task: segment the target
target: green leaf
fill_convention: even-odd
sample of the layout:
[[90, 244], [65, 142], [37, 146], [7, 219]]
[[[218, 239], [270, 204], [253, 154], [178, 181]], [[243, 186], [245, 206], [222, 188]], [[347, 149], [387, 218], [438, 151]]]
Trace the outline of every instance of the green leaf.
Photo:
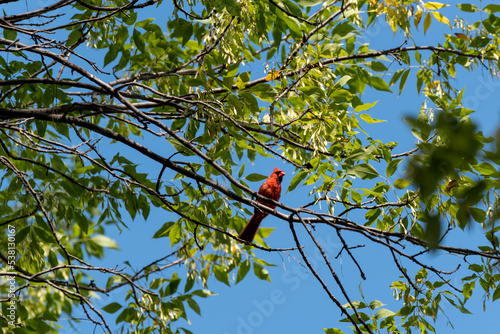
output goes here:
[[352, 79], [352, 77], [348, 75], [343, 75], [335, 84], [335, 86], [343, 87], [344, 85]]
[[187, 303], [192, 310], [196, 313], [201, 316], [201, 310], [197, 302], [191, 298], [188, 298], [187, 301]]
[[392, 77], [389, 83], [389, 86], [391, 86], [397, 82], [401, 76], [405, 69], [400, 69], [396, 71]]
[[68, 39], [66, 42], [66, 46], [70, 46], [72, 45], [79, 40], [82, 35], [82, 33], [80, 29], [75, 29], [69, 34]]
[[229, 279], [229, 275], [226, 269], [220, 266], [216, 265], [213, 267], [213, 271], [216, 279], [221, 282], [229, 286], [230, 286]]
[[471, 264], [470, 266], [469, 264], [469, 269], [475, 272], [480, 273], [484, 271], [484, 267], [482, 265], [476, 264]]
[[490, 163], [484, 162], [473, 167], [477, 170], [477, 171], [483, 175], [488, 176], [493, 175], [498, 173], [497, 169], [492, 165]]
[[492, 14], [500, 11], [500, 5], [496, 4], [490, 4], [486, 6], [485, 6], [483, 10], [487, 13], [490, 14]]
[[315, 6], [324, 2], [324, 0], [297, 0], [296, 3], [302, 6], [307, 7], [311, 7]]
[[[302, 31], [299, 24], [297, 19], [286, 15], [282, 15], [281, 19], [285, 22], [285, 24], [288, 28], [293, 38], [300, 38], [302, 35]], [[283, 13], [280, 10], [279, 13]]]
[[272, 101], [275, 97], [277, 94], [277, 92], [275, 88], [269, 84], [265, 83], [261, 83], [259, 84], [247, 89], [247, 91], [251, 92], [257, 97], [264, 101]]
[[267, 269], [255, 262], [253, 264], [253, 268], [255, 276], [262, 280], [266, 280], [270, 282], [272, 282], [269, 276]]
[[194, 285], [195, 281], [194, 275], [189, 274], [187, 278], [186, 283], [184, 287], [184, 292], [186, 293], [191, 290]]
[[277, 47], [279, 47], [281, 42], [282, 36], [282, 32], [280, 28], [276, 25], [274, 25], [272, 29], [272, 34], [274, 42], [274, 45]]
[[373, 310], [381, 307], [385, 305], [380, 301], [376, 300], [372, 300], [374, 301], [371, 301], [369, 305], [370, 309], [372, 309]]
[[398, 166], [403, 159], [402, 158], [400, 159], [395, 159], [389, 162], [389, 163], [386, 168], [386, 176], [389, 177], [393, 175], [397, 169]]
[[239, 112], [242, 108], [241, 102], [240, 101], [236, 95], [232, 94], [229, 94], [227, 98], [229, 103], [235, 108], [236, 112]]
[[56, 254], [51, 249], [49, 252], [48, 259], [51, 266], [54, 267], [58, 265], [58, 262]]
[[326, 334], [343, 334], [345, 333], [341, 330], [336, 328], [332, 328], [328, 329], [324, 328], [322, 329], [324, 330]]
[[405, 179], [399, 178], [394, 183], [394, 187], [396, 187], [398, 189], [403, 189], [409, 186], [411, 182]]
[[451, 299], [446, 296], [445, 297], [449, 303], [455, 307], [463, 313], [466, 314], [473, 314], [462, 305], [457, 304]]
[[380, 72], [384, 72], [388, 70], [388, 68], [382, 63], [378, 61], [373, 61], [371, 62], [367, 62], [366, 65], [369, 68], [374, 71]]
[[368, 149], [363, 147], [353, 151], [346, 157], [345, 161], [348, 162], [358, 161], [363, 160], [370, 156], [372, 154], [373, 150], [374, 149]]
[[263, 239], [268, 237], [271, 233], [271, 232], [275, 230], [275, 228], [260, 227], [258, 230], [259, 235], [263, 238]]
[[159, 238], [163, 237], [168, 236], [168, 233], [167, 233], [169, 229], [174, 223], [175, 222], [166, 222], [168, 223], [164, 223], [162, 227], [156, 231], [154, 235], [153, 234], [153, 238]]
[[181, 18], [177, 18], [177, 19], [169, 22], [169, 27], [173, 29], [172, 37], [180, 37], [182, 41], [182, 45], [186, 45], [186, 44], [190, 39], [193, 34], [194, 31], [192, 23]]
[[500, 298], [500, 285], [498, 285], [495, 290], [493, 294], [492, 299], [493, 302], [498, 299]]
[[375, 319], [379, 320], [380, 319], [386, 318], [386, 317], [394, 315], [395, 313], [387, 309], [380, 309], [376, 312], [375, 317]]
[[[236, 85], [239, 89], [244, 89], [247, 85], [250, 79], [250, 73], [248, 72], [244, 72], [237, 76]], [[230, 96], [232, 96], [231, 94]]]
[[3, 32], [3, 36], [7, 39], [13, 41], [17, 38], [17, 31], [12, 30], [8, 29], [4, 29]]
[[90, 239], [98, 245], [106, 248], [119, 250], [118, 243], [117, 245], [116, 241], [104, 235], [95, 235]]
[[416, 306], [404, 306], [395, 314], [398, 316], [406, 316], [410, 314], [414, 311], [415, 307]]
[[319, 178], [317, 174], [315, 173], [310, 173], [309, 176], [304, 183], [304, 185], [310, 185], [316, 183]]
[[238, 283], [246, 276], [250, 269], [250, 262], [248, 259], [240, 263], [238, 270], [236, 281], [236, 285]]
[[368, 164], [364, 163], [362, 163], [349, 168], [349, 173], [352, 174], [352, 173], [358, 177], [362, 179], [372, 179], [378, 177], [379, 175], [375, 168]]
[[376, 101], [372, 103], [368, 103], [356, 106], [356, 109], [355, 107], [354, 112], [358, 112], [365, 111], [370, 109], [378, 103], [378, 101]]
[[464, 298], [464, 302], [471, 297], [473, 292], [475, 288], [475, 281], [471, 281], [473, 282], [468, 282], [463, 285], [462, 289]]
[[168, 231], [168, 235], [171, 243], [171, 247], [181, 241], [183, 236], [181, 225], [180, 221], [176, 223], [172, 224]]
[[194, 154], [191, 150], [186, 147], [177, 140], [173, 138], [169, 137], [167, 140], [176, 150], [178, 152], [186, 156], [193, 156]]
[[476, 36], [470, 43], [470, 47], [478, 48], [482, 48], [489, 44], [489, 43], [491, 40], [491, 39], [484, 36]]
[[461, 10], [465, 12], [475, 12], [479, 10], [475, 5], [471, 4], [457, 4], [456, 6]]
[[370, 81], [369, 84], [374, 88], [381, 91], [392, 92], [387, 83], [382, 78], [378, 77], [370, 77]]
[[[16, 244], [18, 244], [24, 240], [28, 234], [31, 229], [31, 227], [29, 226], [22, 229], [18, 232], [16, 233], [15, 240]], [[20, 181], [19, 183], [21, 183]]]
[[369, 124], [384, 122], [386, 122], [386, 120], [381, 120], [372, 118], [372, 116], [368, 114], [360, 114], [360, 118], [362, 119]]
[[481, 223], [485, 222], [486, 218], [486, 212], [483, 210], [479, 208], [476, 208], [472, 207], [468, 209], [468, 211], [475, 221]]
[[251, 182], [255, 182], [264, 180], [268, 178], [268, 177], [261, 174], [253, 173], [248, 175], [243, 179], [245, 179]]
[[432, 21], [432, 15], [429, 13], [427, 13], [424, 20], [424, 36], [430, 26]]
[[293, 177], [288, 188], [287, 193], [293, 191], [298, 185], [308, 174], [308, 172], [304, 170], [302, 170]]
[[150, 282], [149, 287], [152, 290], [157, 290], [160, 286], [161, 285], [166, 283], [169, 282], [168, 279], [164, 278], [158, 278], [154, 279]]
[[180, 284], [181, 280], [176, 272], [172, 276], [168, 285], [165, 289], [164, 292], [165, 296], [169, 296], [177, 292], [178, 287]]
[[352, 190], [351, 193], [351, 197], [354, 203], [355, 202], [356, 204], [360, 204], [362, 200], [362, 195], [357, 192]]
[[399, 88], [399, 94], [400, 96], [403, 91], [409, 75], [410, 71], [410, 69], [406, 69], [408, 70], [405, 70], [401, 77]]
[[244, 172], [245, 168], [245, 161], [240, 168], [239, 170], [238, 177], [239, 178], [241, 178]]
[[119, 49], [118, 48], [115, 44], [111, 44], [109, 47], [108, 51], [105, 56], [104, 59], [104, 66], [106, 66], [110, 63], [115, 60], [118, 54]]
[[201, 290], [197, 290], [193, 291], [192, 295], [195, 295], [204, 298], [208, 297], [214, 294], [210, 291], [205, 289]]
[[143, 53], [147, 52], [146, 51], [145, 48], [145, 43], [144, 39], [142, 35], [138, 30], [134, 29], [133, 32], [133, 36], [132, 36], [134, 43], [139, 50]]
[[111, 314], [116, 312], [122, 307], [121, 304], [120, 304], [116, 302], [113, 302], [103, 307], [102, 310], [103, 310], [108, 313], [112, 313]]

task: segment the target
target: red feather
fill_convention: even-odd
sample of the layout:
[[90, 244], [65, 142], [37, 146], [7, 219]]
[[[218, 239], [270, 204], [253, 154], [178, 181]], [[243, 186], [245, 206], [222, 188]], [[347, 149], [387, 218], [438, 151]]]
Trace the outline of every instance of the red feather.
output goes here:
[[[275, 168], [273, 172], [269, 178], [263, 183], [259, 189], [258, 194], [273, 200], [275, 201], [279, 201], [281, 194], [281, 184], [282, 178], [286, 174], [277, 168]], [[240, 233], [238, 237], [246, 242], [251, 243], [253, 240], [262, 221], [269, 213], [264, 212], [257, 208], [254, 209], [254, 214], [244, 228]], [[267, 206], [272, 209], [275, 209], [276, 206], [261, 200], [257, 199], [257, 202]]]

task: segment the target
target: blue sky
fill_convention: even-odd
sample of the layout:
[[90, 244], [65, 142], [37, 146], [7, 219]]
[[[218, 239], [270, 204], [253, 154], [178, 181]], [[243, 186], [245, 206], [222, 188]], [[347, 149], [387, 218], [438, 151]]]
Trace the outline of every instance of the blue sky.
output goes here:
[[[256, 255], [277, 266], [268, 268], [273, 283], [259, 280], [250, 272], [245, 280], [230, 288], [216, 280], [209, 281], [209, 288], [218, 295], [198, 300], [202, 313], [201, 317], [189, 310], [190, 323], [183, 326], [195, 333], [247, 334], [256, 333], [323, 333], [322, 328], [340, 328], [349, 333], [348, 325], [338, 322], [342, 317], [339, 310], [331, 301], [310, 272], [306, 270], [298, 253], [290, 252], [300, 263], [287, 254], [269, 253], [256, 250]], [[344, 234], [350, 245], [366, 245], [352, 251], [368, 278], [364, 282], [361, 278], [359, 272], [344, 252], [336, 258], [342, 246], [333, 229], [317, 225], [316, 230], [336, 271], [353, 300], [359, 300], [359, 289], [362, 289], [366, 301], [379, 300], [390, 310], [397, 311], [403, 304], [394, 300], [389, 285], [400, 275], [392, 260], [392, 256], [385, 248], [375, 245], [355, 234]], [[399, 143], [394, 153], [403, 152], [413, 148], [416, 141], [402, 119], [404, 115], [417, 115], [424, 97], [416, 95], [414, 71], [410, 76], [402, 96], [376, 91], [366, 91], [362, 97], [365, 103], [380, 101], [369, 113], [373, 118], [389, 120], [386, 122], [363, 126], [372, 136], [385, 142], [394, 141]], [[139, 218], [128, 224], [131, 228], [120, 233], [113, 228], [108, 228], [107, 235], [115, 239], [121, 247], [120, 251], [106, 250], [107, 259], [97, 264], [113, 268], [127, 260], [137, 269], [158, 258], [171, 252], [168, 239], [152, 239], [152, 235], [167, 221], [174, 220], [175, 216], [160, 210], [153, 209], [147, 223]], [[467, 106], [478, 111], [472, 116], [486, 135], [492, 135], [500, 123], [500, 112], [498, 102], [500, 91], [500, 79], [492, 80], [486, 70], [480, 70], [470, 73], [459, 71], [456, 86], [467, 86], [463, 101]], [[498, 327], [497, 316], [500, 312], [500, 304], [487, 303], [486, 311], [482, 312], [482, 289], [478, 286], [473, 297], [466, 305], [475, 315], [464, 315], [449, 305], [442, 304], [447, 317], [441, 315], [433, 326], [441, 333], [495, 332]], [[279, 161], [267, 158], [258, 160], [254, 166], [247, 162], [246, 173], [270, 174], [274, 167], [279, 167], [287, 173], [284, 179], [281, 201], [287, 205], [297, 207], [311, 201], [307, 196], [308, 188], [298, 188], [288, 194], [286, 190], [293, 176], [294, 168]], [[405, 39], [397, 34], [393, 39], [389, 27], [382, 21], [365, 33], [365, 41], [372, 43], [372, 49], [392, 48], [401, 45]], [[295, 246], [287, 223], [270, 216], [264, 220], [263, 226], [277, 228], [266, 241], [271, 247], [282, 248]], [[305, 241], [306, 250], [311, 258], [316, 260], [315, 267], [341, 302], [345, 301], [304, 231], [299, 231], [299, 238]], [[463, 271], [466, 266], [459, 258], [450, 258], [438, 252], [426, 257], [426, 262], [444, 270], [452, 270], [461, 262]], [[473, 227], [470, 231], [455, 234], [444, 242], [456, 245], [473, 245], [480, 231], [480, 227]], [[441, 32], [426, 36], [418, 35], [418, 45], [433, 45], [445, 33], [453, 33], [442, 24]], [[110, 299], [95, 302], [97, 306], [104, 306], [115, 300], [123, 304], [124, 289], [110, 293]], [[142, 165], [142, 170], [151, 171], [151, 178], [158, 176], [159, 166]], [[250, 68], [253, 77], [263, 76], [263, 69], [254, 64]], [[353, 221], [363, 224], [363, 213], [349, 216]], [[84, 321], [81, 328], [82, 333], [88, 332], [94, 327]], [[451, 5], [449, 17], [460, 13]], [[409, 264], [410, 276], [415, 275], [416, 267]], [[145, 14], [154, 17], [158, 15], [153, 8]], [[256, 191], [260, 185], [260, 181], [249, 185]], [[22, 1], [12, 6], [21, 6], [24, 11], [26, 4]], [[394, 61], [390, 68], [396, 70], [400, 66]], [[138, 162], [141, 157], [130, 153]], [[447, 323], [448, 319], [453, 323], [454, 329]], [[33, 10], [35, 6], [30, 3], [28, 9]], [[96, 279], [98, 285], [106, 284]], [[73, 333], [71, 329], [61, 332]], [[85, 315], [81, 312], [80, 317], [84, 319]], [[433, 26], [440, 24], [434, 20]]]

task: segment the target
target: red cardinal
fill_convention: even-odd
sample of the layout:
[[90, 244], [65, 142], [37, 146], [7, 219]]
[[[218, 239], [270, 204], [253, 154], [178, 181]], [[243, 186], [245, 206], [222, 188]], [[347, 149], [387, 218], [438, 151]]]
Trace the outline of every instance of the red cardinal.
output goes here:
[[[271, 199], [275, 201], [279, 201], [281, 194], [281, 184], [282, 178], [286, 174], [277, 168], [275, 168], [273, 172], [269, 178], [265, 181], [259, 189], [258, 194]], [[249, 243], [252, 242], [260, 225], [262, 221], [269, 213], [264, 212], [257, 208], [254, 209], [254, 214], [249, 221], [245, 227], [240, 233], [238, 237]], [[267, 206], [270, 208], [275, 209], [276, 206], [259, 199], [257, 199], [257, 202]]]

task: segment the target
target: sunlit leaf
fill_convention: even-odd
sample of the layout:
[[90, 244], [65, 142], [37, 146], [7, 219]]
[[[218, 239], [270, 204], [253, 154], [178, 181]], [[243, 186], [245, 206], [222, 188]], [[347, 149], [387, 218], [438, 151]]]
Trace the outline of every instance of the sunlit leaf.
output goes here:
[[432, 10], [435, 10], [443, 8], [448, 6], [450, 5], [440, 3], [438, 2], [428, 2], [424, 4], [425, 7]]
[[359, 117], [369, 124], [384, 122], [386, 122], [385, 120], [381, 120], [372, 118], [372, 116], [368, 114], [360, 114]]
[[269, 71], [265, 78], [266, 81], [271, 81], [276, 79], [279, 78], [282, 72], [283, 71]]
[[442, 23], [448, 25], [451, 29], [451, 26], [448, 18], [447, 18], [440, 13], [438, 12], [432, 12], [432, 13], [437, 20]]
[[92, 241], [101, 246], [107, 248], [114, 249], [118, 250], [119, 249], [118, 245], [115, 240], [112, 239], [104, 235], [94, 235], [91, 239], [93, 240]]
[[257, 277], [262, 280], [266, 280], [270, 282], [272, 282], [269, 275], [268, 271], [264, 267], [259, 264], [254, 262], [253, 265], [254, 273], [256, 276]]

